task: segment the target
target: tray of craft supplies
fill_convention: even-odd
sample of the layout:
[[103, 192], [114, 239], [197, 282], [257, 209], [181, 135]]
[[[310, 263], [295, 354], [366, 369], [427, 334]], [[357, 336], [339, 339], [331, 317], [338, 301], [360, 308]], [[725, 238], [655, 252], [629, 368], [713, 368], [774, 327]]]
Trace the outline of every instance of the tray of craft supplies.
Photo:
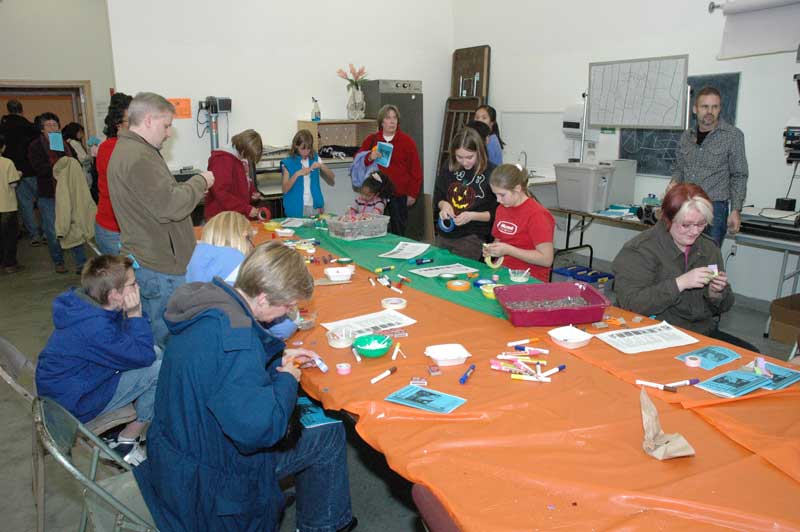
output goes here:
[[351, 213], [332, 218], [327, 221], [330, 235], [334, 237], [346, 240], [358, 240], [378, 237], [386, 235], [389, 221], [389, 216], [367, 213]]
[[513, 325], [519, 327], [564, 325], [594, 322], [602, 320], [606, 307], [610, 306], [610, 301], [589, 283], [573, 281], [571, 282], [513, 285], [496, 287], [494, 291], [497, 299]]

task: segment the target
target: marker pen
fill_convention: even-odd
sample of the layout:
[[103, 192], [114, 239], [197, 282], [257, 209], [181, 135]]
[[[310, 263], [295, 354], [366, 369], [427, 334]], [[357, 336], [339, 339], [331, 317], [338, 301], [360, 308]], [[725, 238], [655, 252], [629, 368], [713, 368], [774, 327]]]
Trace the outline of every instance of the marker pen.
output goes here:
[[475, 370], [476, 368], [475, 364], [471, 364], [467, 370], [459, 379], [459, 383], [463, 385], [463, 384], [467, 384], [466, 383], [471, 376]]
[[419, 265], [431, 263], [434, 261], [432, 258], [418, 258], [416, 259], [408, 259], [408, 263], [410, 264], [414, 264]]
[[522, 345], [527, 344], [531, 342], [531, 339], [527, 338], [521, 340], [509, 342], [507, 344], [508, 347], [515, 347], [519, 345]]
[[674, 388], [685, 386], [690, 386], [698, 384], [701, 379], [695, 378], [685, 380], [678, 381], [666, 384], [665, 386], [672, 387], [676, 387]]
[[395, 268], [395, 266], [390, 266], [380, 267], [373, 270], [377, 274], [396, 269]]
[[551, 382], [551, 379], [549, 377], [541, 376], [533, 376], [518, 374], [512, 374], [511, 377], [514, 380], [519, 380], [537, 382]]
[[542, 373], [542, 377], [548, 377], [565, 369], [566, 369], [566, 364], [562, 364], [558, 366]]
[[371, 384], [374, 384], [382, 380], [397, 371], [397, 367], [393, 366], [370, 380]]
[[677, 392], [676, 388], [671, 386], [652, 382], [638, 379], [634, 382], [638, 385], [658, 389], [664, 391], [673, 392]]
[[357, 351], [357, 349], [353, 347], [352, 350], [353, 353], [357, 363], [361, 363], [362, 360], [360, 356]]
[[517, 345], [513, 347], [518, 351], [523, 351], [529, 354], [549, 354], [549, 350], [540, 348], [530, 347], [523, 345]]
[[397, 277], [403, 281], [407, 283], [411, 283], [412, 280], [404, 275], [398, 274]]
[[375, 282], [372, 277], [369, 277], [368, 279], [372, 287], [374, 287], [376, 286]]

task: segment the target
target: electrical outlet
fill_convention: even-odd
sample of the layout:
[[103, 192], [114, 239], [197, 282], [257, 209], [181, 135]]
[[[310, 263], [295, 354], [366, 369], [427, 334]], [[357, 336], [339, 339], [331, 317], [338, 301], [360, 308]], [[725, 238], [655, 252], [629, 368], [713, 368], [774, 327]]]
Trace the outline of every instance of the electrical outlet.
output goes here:
[[735, 256], [737, 251], [738, 246], [737, 245], [736, 243], [731, 244], [730, 253], [731, 256]]

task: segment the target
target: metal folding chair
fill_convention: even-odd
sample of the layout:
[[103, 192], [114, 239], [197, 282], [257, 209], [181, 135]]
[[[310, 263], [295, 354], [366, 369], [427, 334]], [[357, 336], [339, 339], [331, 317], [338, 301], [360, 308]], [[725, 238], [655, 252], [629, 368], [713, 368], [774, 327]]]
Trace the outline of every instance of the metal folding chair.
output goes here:
[[[42, 445], [84, 488], [84, 504], [79, 531], [84, 532], [90, 517], [95, 531], [99, 532], [128, 530], [139, 532], [158, 532], [132, 473], [132, 468], [106, 445], [102, 440], [83, 425], [66, 410], [54, 401], [46, 398], [35, 398], [33, 404], [33, 415], [35, 431]], [[93, 450], [88, 473], [82, 471], [72, 461], [72, 451], [79, 439], [84, 439]], [[101, 457], [112, 461], [126, 472], [98, 481], [96, 477], [98, 464]]]
[[[34, 379], [35, 365], [11, 343], [0, 336], [0, 377], [30, 405], [35, 400]], [[37, 512], [37, 532], [45, 532], [45, 475], [44, 460], [45, 452], [33, 428], [32, 447], [32, 489], [35, 496], [35, 504]], [[119, 409], [101, 415], [87, 423], [84, 427], [96, 434], [101, 434], [114, 427], [126, 424], [136, 419], [136, 413], [133, 405], [129, 404]], [[30, 390], [24, 387], [20, 382], [22, 376], [30, 378], [32, 385]]]

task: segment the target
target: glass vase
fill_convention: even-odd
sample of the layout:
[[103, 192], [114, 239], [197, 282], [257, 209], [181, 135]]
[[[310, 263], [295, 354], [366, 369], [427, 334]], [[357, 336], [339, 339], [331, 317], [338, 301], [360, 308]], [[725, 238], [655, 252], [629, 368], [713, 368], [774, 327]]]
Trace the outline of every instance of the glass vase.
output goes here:
[[363, 92], [360, 87], [354, 86], [350, 86], [346, 89], [348, 90], [347, 106], [347, 119], [354, 120], [364, 119], [365, 115], [366, 104]]

